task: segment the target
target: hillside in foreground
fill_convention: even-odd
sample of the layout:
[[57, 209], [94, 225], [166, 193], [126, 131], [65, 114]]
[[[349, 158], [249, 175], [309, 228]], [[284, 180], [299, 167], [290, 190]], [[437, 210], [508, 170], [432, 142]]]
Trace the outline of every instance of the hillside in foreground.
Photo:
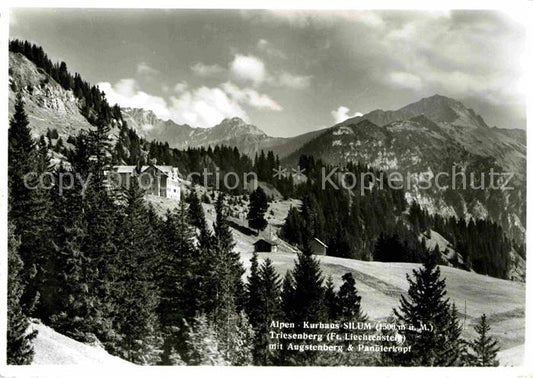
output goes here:
[[[446, 280], [448, 297], [458, 308], [461, 321], [464, 322], [463, 337], [467, 339], [473, 339], [475, 335], [473, 326], [482, 314], [486, 313], [494, 336], [498, 338], [501, 348], [499, 356], [501, 366], [515, 366], [523, 364], [525, 335], [525, 283], [496, 278], [441, 265], [441, 274]], [[325, 277], [331, 276], [337, 288], [341, 285], [341, 276], [347, 272], [351, 272], [355, 278], [358, 291], [362, 298], [360, 304], [371, 320], [385, 320], [399, 304], [400, 295], [406, 294], [409, 286], [405, 276], [421, 266], [414, 263], [386, 263], [371, 261], [364, 261], [327, 256], [318, 256]], [[282, 276], [289, 270], [293, 268], [296, 256], [294, 248], [280, 240], [279, 253], [259, 253], [259, 260], [270, 258], [278, 273]], [[245, 234], [236, 229], [232, 229], [236, 245], [235, 249], [240, 253], [241, 261], [246, 269], [250, 269], [250, 260], [253, 254], [253, 244], [258, 237]], [[268, 221], [273, 226], [283, 218], [288, 206], [284, 203], [290, 201], [278, 201], [275, 206], [276, 217]], [[176, 206], [177, 202], [160, 198], [149, 200], [162, 212], [169, 208]], [[214, 222], [214, 206], [203, 204], [209, 225]]]
[[67, 364], [71, 365], [86, 364], [84, 365], [93, 364], [115, 366], [125, 366], [130, 365], [130, 363], [117, 357], [111, 355], [100, 346], [85, 344], [74, 340], [55, 331], [51, 328], [35, 320], [31, 325], [32, 329], [39, 331], [34, 341], [34, 349], [35, 353], [32, 364], [35, 365], [60, 365]]

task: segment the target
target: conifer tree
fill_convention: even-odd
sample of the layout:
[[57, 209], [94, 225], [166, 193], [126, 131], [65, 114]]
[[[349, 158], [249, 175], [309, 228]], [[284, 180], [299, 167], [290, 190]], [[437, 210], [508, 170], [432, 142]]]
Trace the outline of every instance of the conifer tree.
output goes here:
[[[304, 248], [303, 252], [298, 254], [297, 260], [291, 274], [286, 276], [283, 287], [283, 307], [285, 311], [285, 319], [295, 324], [294, 332], [303, 332], [303, 321], [314, 323], [327, 321], [328, 317], [328, 310], [324, 302], [325, 290], [323, 284], [323, 277], [319, 262], [312, 255], [308, 243], [304, 243]], [[281, 362], [299, 365], [303, 364], [311, 366], [318, 355], [316, 352], [298, 352], [292, 353], [288, 351], [281, 354]]]
[[212, 323], [210, 322], [205, 314], [199, 314], [188, 325], [186, 342], [187, 346], [187, 353], [186, 358], [189, 365], [200, 365], [223, 366], [228, 364], [220, 350], [216, 332]]
[[455, 304], [453, 302], [449, 310], [448, 324], [445, 333], [445, 341], [442, 347], [441, 357], [442, 365], [451, 366], [463, 366], [465, 361], [466, 349], [466, 341], [461, 337], [462, 327], [459, 318], [459, 313]]
[[342, 276], [343, 283], [339, 290], [337, 297], [338, 299], [338, 312], [339, 318], [343, 321], [366, 321], [366, 316], [362, 313], [361, 306], [361, 296], [359, 296], [352, 273], [347, 273]]
[[202, 206], [195, 188], [193, 188], [187, 198], [189, 205], [189, 215], [192, 225], [197, 228], [201, 229], [205, 227], [205, 217]]
[[270, 324], [273, 320], [279, 319], [282, 313], [281, 308], [281, 281], [279, 275], [275, 270], [271, 260], [267, 257], [260, 268], [259, 274], [260, 286], [260, 302], [259, 306], [260, 312], [256, 323], [255, 332], [256, 332], [254, 346], [254, 360], [257, 364], [264, 365], [273, 365], [279, 357], [276, 351], [270, 351], [268, 347], [269, 341], [268, 332]]
[[154, 247], [155, 233], [150, 224], [145, 222], [148, 213], [143, 197], [143, 193], [134, 179], [126, 193], [126, 207], [119, 227], [117, 257], [120, 270], [115, 273], [115, 279], [113, 287], [114, 295], [114, 302], [117, 306], [114, 319], [115, 327], [122, 336], [116, 344], [117, 352], [129, 361], [141, 364], [153, 364], [159, 361], [161, 342], [159, 327], [156, 311], [159, 301], [159, 296], [154, 282], [155, 258], [158, 252]]
[[197, 193], [193, 187], [188, 197], [189, 207], [189, 218], [191, 223], [198, 231], [198, 241], [200, 247], [208, 249], [212, 241], [212, 236], [207, 226], [204, 213], [203, 208]]
[[332, 277], [329, 275], [325, 285], [325, 295], [324, 293], [325, 304], [328, 311], [328, 319], [332, 321], [337, 319], [339, 313], [338, 298], [335, 289]]
[[52, 213], [53, 249], [52, 257], [48, 264], [47, 290], [42, 298], [43, 305], [49, 309], [51, 323], [56, 330], [79, 341], [90, 341], [95, 328], [101, 319], [90, 317], [92, 304], [95, 299], [94, 294], [89, 288], [90, 283], [86, 271], [90, 270], [91, 262], [82, 251], [83, 238], [86, 234], [82, 213], [82, 198], [79, 183], [75, 182], [71, 189], [63, 189], [59, 182], [59, 176], [68, 172], [61, 166], [57, 169], [52, 196], [53, 209]]
[[294, 286], [295, 286], [293, 274], [292, 274], [291, 270], [287, 270], [283, 279], [282, 284], [282, 296], [281, 294], [282, 302], [282, 308], [285, 318], [289, 319], [294, 317], [293, 312], [293, 300], [295, 295], [295, 291]]
[[468, 354], [469, 360], [469, 366], [477, 366], [481, 367], [492, 366], [498, 366], [499, 362], [497, 359], [497, 354], [500, 349], [498, 345], [498, 341], [496, 339], [489, 335], [491, 328], [487, 321], [486, 314], [483, 314], [480, 319], [478, 324], [474, 328], [478, 335], [476, 339], [468, 344], [471, 350]]
[[116, 278], [115, 274], [123, 268], [119, 266], [117, 242], [117, 224], [119, 220], [119, 213], [116, 203], [111, 199], [106, 190], [103, 182], [98, 183], [90, 178], [96, 176], [88, 176], [89, 182], [83, 194], [82, 221], [85, 230], [81, 245], [81, 252], [86, 260], [83, 280], [87, 287], [87, 294], [93, 299], [88, 302], [87, 315], [87, 331], [91, 330], [98, 339], [104, 343], [114, 336], [111, 327], [111, 320], [115, 311], [112, 287]]
[[177, 353], [182, 355], [184, 347], [183, 342], [184, 320], [193, 318], [198, 308], [197, 296], [192, 294], [197, 290], [198, 280], [196, 276], [197, 252], [193, 244], [194, 231], [188, 222], [187, 210], [182, 200], [178, 209], [167, 211], [166, 218], [162, 225], [160, 233], [162, 241], [161, 255], [158, 261], [159, 268], [157, 278], [161, 298], [157, 310], [164, 336], [164, 343], [161, 364], [166, 365], [180, 363], [172, 357]]
[[261, 187], [257, 187], [255, 191], [250, 194], [250, 199], [248, 212], [247, 216], [249, 227], [256, 230], [261, 231], [265, 229], [268, 223], [264, 217], [264, 215], [268, 209], [268, 204], [267, 197], [264, 191]]
[[251, 365], [253, 362], [253, 342], [255, 334], [251, 326], [245, 313], [242, 311], [236, 314], [232, 314], [228, 320], [228, 333], [227, 331], [228, 340], [220, 340], [221, 348], [226, 360], [233, 366], [242, 366]]
[[10, 191], [10, 216], [14, 221], [14, 226], [20, 227], [28, 208], [31, 197], [31, 189], [23, 183], [25, 175], [34, 171], [34, 163], [36, 155], [36, 147], [31, 135], [31, 130], [29, 126], [29, 122], [24, 107], [23, 96], [18, 92], [15, 102], [15, 111], [9, 125], [8, 140], [8, 159], [9, 163], [8, 174], [8, 179]]
[[14, 233], [13, 226], [9, 221], [8, 226], [8, 285], [7, 318], [7, 363], [11, 365], [24, 365], [32, 363], [34, 352], [32, 342], [38, 332], [28, 332], [28, 328], [30, 324], [29, 320], [23, 312], [20, 301], [24, 289], [21, 277], [21, 272], [23, 268], [23, 264], [17, 252], [19, 243]]
[[202, 259], [204, 263], [202, 269], [207, 272], [205, 285], [206, 313], [213, 322], [220, 342], [220, 350], [224, 353], [226, 360], [230, 361], [230, 356], [236, 345], [231, 344], [232, 318], [240, 309], [244, 301], [244, 286], [241, 279], [244, 270], [239, 259], [239, 254], [233, 251], [234, 243], [232, 234], [227, 224], [224, 206], [224, 196], [220, 194], [215, 205], [216, 215], [216, 221], [213, 227], [215, 231], [213, 243], [203, 254]]
[[298, 258], [292, 271], [292, 276], [294, 280], [293, 295], [293, 302], [288, 306], [292, 307], [291, 316], [290, 320], [300, 325], [304, 321], [317, 322], [327, 320], [327, 309], [324, 303], [324, 296], [323, 277], [319, 261], [312, 256], [308, 243], [305, 243], [303, 252], [298, 254]]
[[260, 270], [258, 260], [258, 254], [254, 251], [252, 258], [250, 260], [251, 264], [250, 271], [247, 282], [245, 286], [246, 290], [246, 300], [245, 309], [249, 319], [251, 325], [256, 329], [259, 322], [260, 314], [261, 310], [261, 283]]
[[15, 101], [15, 112], [11, 120], [8, 135], [8, 178], [10, 211], [8, 215], [14, 226], [16, 235], [20, 237], [19, 255], [24, 265], [23, 282], [25, 288], [21, 300], [25, 313], [39, 315], [37, 306], [45, 280], [45, 267], [49, 254], [49, 246], [48, 242], [49, 229], [48, 214], [50, 207], [50, 203], [47, 190], [40, 186], [39, 177], [44, 172], [40, 169], [45, 162], [44, 158], [46, 151], [39, 153], [32, 138], [28, 120], [24, 107], [23, 98], [19, 92]]
[[254, 345], [254, 363], [260, 365], [268, 365], [272, 364], [276, 357], [272, 352], [268, 350], [268, 332], [271, 321], [279, 318], [281, 314], [281, 281], [272, 264], [271, 260], [267, 258], [260, 267], [257, 260], [257, 253], [254, 253], [251, 262], [251, 266], [250, 273], [246, 287], [247, 291], [246, 311], [255, 332]]
[[302, 229], [302, 220], [299, 212], [297, 208], [291, 207], [288, 213], [283, 226], [281, 230], [281, 235], [285, 240], [294, 245], [301, 246], [302, 242], [301, 227]]
[[448, 365], [442, 355], [442, 347], [446, 341], [446, 331], [449, 327], [449, 304], [446, 298], [445, 279], [440, 278], [440, 270], [436, 263], [436, 256], [430, 254], [421, 268], [413, 271], [413, 277], [407, 275], [407, 279], [410, 285], [406, 296], [401, 295], [399, 308], [393, 310], [396, 320], [406, 325], [407, 329], [404, 333], [406, 345], [412, 346], [410, 351], [395, 361], [401, 365], [422, 366], [437, 366]]

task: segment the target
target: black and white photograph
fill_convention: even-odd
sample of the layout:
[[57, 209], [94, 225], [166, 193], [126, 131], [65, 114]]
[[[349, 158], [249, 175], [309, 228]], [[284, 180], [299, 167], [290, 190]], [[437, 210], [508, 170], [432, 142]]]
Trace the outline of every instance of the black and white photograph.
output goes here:
[[[4, 376], [48, 366], [61, 376], [63, 367], [99, 368], [99, 376], [123, 376], [119, 370], [166, 366], [174, 377], [189, 366], [308, 367], [512, 367], [525, 374], [533, 374], [527, 352], [526, 317], [526, 144], [528, 70], [527, 29], [532, 4], [517, 0], [518, 8], [472, 9], [365, 9], [114, 8], [14, 7], [1, 14], [8, 35], [2, 35], [4, 112], [2, 204], [3, 251], [2, 255]], [[140, 370], [153, 377], [158, 370]]]

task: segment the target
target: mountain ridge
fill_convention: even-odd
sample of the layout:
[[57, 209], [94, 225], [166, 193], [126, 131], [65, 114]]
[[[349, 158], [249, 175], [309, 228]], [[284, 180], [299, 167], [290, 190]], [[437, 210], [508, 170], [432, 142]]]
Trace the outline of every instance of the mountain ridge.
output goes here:
[[[241, 152], [252, 156], [262, 150], [271, 150], [281, 158], [284, 165], [297, 165], [299, 153], [312, 154], [328, 163], [341, 165], [349, 161], [355, 161], [387, 171], [411, 169], [419, 173], [449, 169], [443, 164], [464, 166], [477, 172], [491, 167], [515, 173], [519, 190], [497, 197], [503, 205], [494, 203], [496, 199], [468, 194], [471, 198], [444, 199], [440, 196], [424, 197], [415, 191], [407, 192], [411, 200], [416, 200], [437, 212], [452, 215], [478, 217], [490, 217], [496, 220], [513, 235], [523, 236], [525, 232], [525, 211], [522, 199], [525, 195], [526, 159], [525, 132], [488, 127], [481, 117], [458, 101], [441, 95], [435, 95], [405, 106], [395, 111], [376, 110], [359, 117], [349, 119], [325, 129], [314, 131], [290, 138], [270, 137], [256, 126], [235, 117], [226, 119], [212, 128], [204, 129], [162, 120], [151, 110], [124, 108], [122, 114], [124, 121], [142, 137], [149, 141], [157, 140], [179, 149], [214, 146], [222, 144], [238, 148]], [[23, 93], [32, 127], [36, 135], [43, 135], [49, 127], [57, 128], [60, 135], [67, 136], [91, 127], [80, 111], [82, 104], [73, 95], [71, 90], [65, 90], [43, 71], [21, 54], [10, 52], [10, 79], [9, 98], [11, 115], [16, 91]]]

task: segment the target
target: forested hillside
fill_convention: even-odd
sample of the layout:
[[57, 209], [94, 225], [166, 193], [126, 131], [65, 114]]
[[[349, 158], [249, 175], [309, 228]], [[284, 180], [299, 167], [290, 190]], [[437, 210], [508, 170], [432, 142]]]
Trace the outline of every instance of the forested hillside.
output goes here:
[[[353, 190], [320, 187], [321, 169], [333, 167], [304, 154], [298, 161], [305, 172], [305, 180], [296, 182], [294, 175], [273, 177], [272, 172], [281, 162], [272, 152], [261, 152], [253, 159], [240, 153], [236, 146], [177, 150], [164, 143], [141, 139], [124, 121], [119, 106], [109, 106], [102, 91], [68, 72], [65, 64], [52, 64], [41, 49], [26, 42], [12, 41], [10, 50], [24, 55], [80, 100], [81, 111], [91, 126], [63, 140], [52, 130], [36, 139], [24, 105], [30, 89], [18, 86], [9, 128], [9, 308], [8, 361], [14, 364], [30, 363], [33, 335], [24, 333], [32, 316], [61, 333], [82, 342], [100, 341], [109, 353], [134, 363], [146, 365], [407, 365], [451, 366], [497, 364], [495, 353], [487, 357], [461, 336], [457, 310], [448, 300], [438, 262], [507, 279], [513, 247], [523, 253], [523, 247], [510, 241], [499, 226], [491, 222], [431, 216], [415, 203], [408, 204], [402, 191], [359, 183]], [[151, 161], [178, 167], [184, 176], [197, 171], [255, 173], [260, 181], [273, 185], [285, 196], [302, 199], [302, 207], [291, 209], [279, 236], [298, 247], [295, 266], [282, 278], [268, 259], [260, 264], [256, 256], [252, 257], [250, 273], [246, 276], [227, 217], [230, 200], [244, 193], [243, 187], [215, 191], [215, 222], [209, 226], [196, 192], [192, 190], [176, 208], [160, 216], [145, 199], [145, 194], [133, 179], [131, 187], [110, 191], [104, 174], [117, 164], [141, 165]], [[353, 353], [324, 355], [315, 351], [288, 351], [289, 340], [279, 341], [285, 352], [270, 347], [269, 337], [273, 322], [281, 318], [296, 325], [294, 332], [301, 331], [304, 323], [363, 322], [369, 319], [361, 310], [355, 278], [349, 273], [341, 273], [341, 286], [337, 288], [324, 276], [319, 260], [312, 255], [309, 243], [315, 237], [329, 242], [328, 255], [354, 259], [424, 263], [408, 278], [410, 289], [395, 309], [391, 323], [420, 325], [437, 319], [439, 332], [399, 332], [414, 348], [407, 354], [368, 353], [363, 357]], [[447, 260], [438, 248], [429, 251], [421, 235], [433, 228], [454, 244], [457, 259]], [[365, 165], [348, 164], [343, 168], [353, 173], [379, 172]], [[487, 323], [480, 321], [480, 343], [487, 342]], [[76, 178], [67, 191], [62, 181], [66, 173]], [[429, 310], [420, 312], [419, 303], [430, 303]], [[384, 334], [374, 327], [371, 334]]]

